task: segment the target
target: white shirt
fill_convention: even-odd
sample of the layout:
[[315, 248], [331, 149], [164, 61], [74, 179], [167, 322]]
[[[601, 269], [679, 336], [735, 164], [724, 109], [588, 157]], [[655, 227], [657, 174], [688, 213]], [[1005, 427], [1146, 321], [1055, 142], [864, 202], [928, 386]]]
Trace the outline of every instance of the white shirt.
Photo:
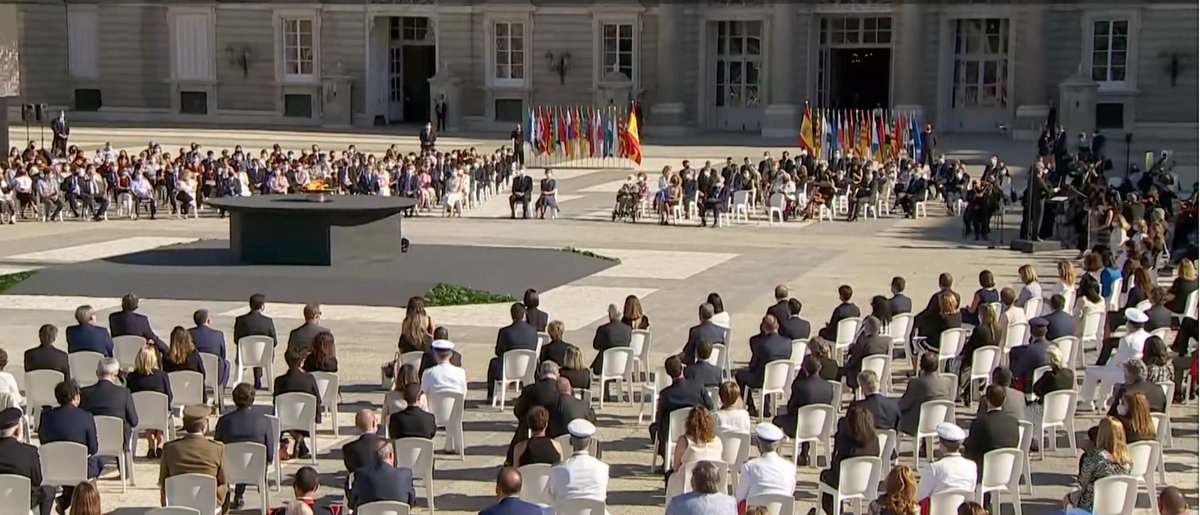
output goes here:
[[735, 493], [735, 497], [739, 502], [747, 499], [752, 496], [763, 494], [780, 494], [790, 496], [794, 495], [796, 484], [796, 467], [794, 463], [780, 456], [777, 452], [772, 452], [746, 462], [742, 467], [741, 474]]
[[1151, 334], [1140, 328], [1138, 330], [1128, 334], [1121, 339], [1112, 357], [1107, 364], [1107, 366], [1114, 367], [1119, 367], [1132, 359], [1140, 359], [1143, 353], [1144, 343], [1151, 335]]
[[730, 316], [727, 311], [722, 311], [724, 312], [714, 314], [710, 321], [714, 324], [724, 328], [730, 328]]
[[26, 403], [21, 395], [19, 388], [14, 376], [8, 372], [0, 372], [0, 396], [7, 395], [10, 400], [9, 406], [0, 406], [0, 408], [11, 407], [19, 407]]
[[548, 491], [555, 504], [570, 499], [591, 499], [606, 502], [609, 476], [609, 465], [591, 456], [585, 451], [576, 451], [573, 455], [551, 469], [548, 485]]
[[30, 193], [32, 190], [32, 179], [26, 175], [19, 175], [13, 180], [15, 192], [24, 193]]
[[747, 434], [752, 433], [752, 425], [748, 410], [737, 408], [730, 409], [724, 409], [716, 411], [717, 427], [717, 433], [728, 432], [733, 432]]
[[467, 381], [464, 369], [448, 363], [442, 363], [428, 369], [422, 374], [421, 389], [426, 395], [440, 393], [458, 393], [467, 394]]
[[977, 481], [977, 468], [975, 462], [965, 458], [959, 453], [952, 453], [927, 466], [920, 476], [916, 498], [922, 500], [945, 491], [958, 490], [975, 491]]

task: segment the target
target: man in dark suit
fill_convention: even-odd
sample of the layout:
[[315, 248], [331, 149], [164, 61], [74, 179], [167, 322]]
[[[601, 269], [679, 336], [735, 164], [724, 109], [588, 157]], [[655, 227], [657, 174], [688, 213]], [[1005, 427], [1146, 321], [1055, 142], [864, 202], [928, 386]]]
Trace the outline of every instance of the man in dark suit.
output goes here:
[[295, 349], [299, 348], [304, 349], [311, 348], [316, 335], [322, 332], [329, 332], [329, 330], [320, 325], [321, 313], [320, 305], [315, 303], [305, 305], [303, 309], [304, 324], [303, 324], [290, 332], [286, 349], [288, 353]]
[[109, 315], [109, 327], [113, 337], [130, 335], [142, 337], [148, 341], [153, 341], [161, 354], [166, 354], [169, 350], [167, 344], [156, 335], [146, 316], [136, 312], [139, 306], [139, 298], [130, 292], [121, 298], [122, 309]]
[[[220, 417], [217, 422], [214, 433], [214, 440], [223, 444], [228, 444], [245, 442], [263, 444], [266, 449], [266, 458], [268, 463], [272, 462], [276, 449], [271, 445], [272, 439], [270, 422], [263, 413], [254, 412], [253, 407], [255, 399], [255, 388], [246, 383], [241, 383], [234, 388], [231, 395], [236, 409]], [[231, 503], [231, 509], [240, 509], [244, 504], [243, 499], [246, 485], [237, 483]]]
[[920, 374], [909, 381], [904, 393], [898, 401], [901, 417], [898, 431], [910, 436], [915, 435], [919, 422], [921, 405], [927, 401], [942, 400], [953, 400], [954, 386], [944, 378], [938, 375], [939, 363], [936, 353], [925, 352], [920, 355], [919, 362]]
[[57, 327], [51, 324], [44, 324], [38, 330], [39, 345], [26, 351], [24, 355], [24, 370], [28, 372], [38, 370], [53, 370], [62, 373], [64, 378], [70, 378], [69, 361], [67, 353], [55, 347], [58, 331]]
[[557, 402], [550, 409], [550, 424], [547, 432], [550, 437], [555, 438], [568, 433], [567, 427], [571, 420], [584, 419], [594, 423], [596, 418], [588, 400], [579, 399], [574, 396], [571, 384], [568, 379], [560, 377], [556, 381]]
[[1052, 341], [1065, 336], [1073, 336], [1076, 334], [1077, 322], [1074, 316], [1064, 311], [1066, 302], [1065, 298], [1059, 294], [1055, 294], [1050, 297], [1049, 302], [1051, 312], [1041, 317], [1047, 322], [1047, 331], [1045, 337], [1048, 340]]
[[220, 388], [227, 384], [229, 377], [229, 364], [226, 358], [226, 347], [223, 332], [212, 328], [210, 315], [207, 309], [201, 309], [194, 312], [193, 319], [196, 325], [188, 330], [193, 340], [196, 350], [201, 353], [205, 353], [217, 356], [219, 369], [218, 378]]
[[897, 276], [892, 279], [890, 288], [892, 296], [889, 300], [894, 314], [905, 313], [912, 313], [912, 300], [903, 293], [906, 286], [906, 280], [902, 277]]
[[99, 353], [106, 357], [112, 357], [114, 344], [108, 330], [96, 324], [95, 310], [89, 305], [83, 305], [75, 309], [75, 318], [77, 325], [67, 327], [66, 333], [68, 353], [86, 351]]
[[351, 472], [375, 462], [378, 458], [376, 452], [380, 445], [387, 445], [386, 441], [377, 434], [378, 425], [374, 410], [365, 408], [356, 413], [355, 424], [360, 436], [342, 446], [343, 463], [346, 471]]
[[[1005, 391], [1004, 403], [1000, 406], [1000, 410], [1018, 420], [1023, 420], [1026, 412], [1025, 396], [1022, 391], [1012, 388], [1012, 384], [1014, 376], [1011, 370], [1005, 367], [998, 367], [991, 372], [991, 384], [997, 385], [1003, 387]], [[988, 408], [985, 403], [981, 403], [978, 411], [977, 416], [983, 416]]]
[[359, 467], [353, 472], [354, 480], [347, 499], [347, 504], [353, 510], [362, 505], [377, 501], [398, 501], [413, 506], [416, 496], [413, 484], [412, 469], [395, 467], [392, 445], [385, 441], [379, 441], [375, 450], [377, 459], [373, 462]]
[[1014, 347], [1009, 353], [1009, 359], [1012, 375], [1020, 381], [1020, 390], [1024, 391], [1029, 389], [1032, 385], [1032, 377], [1033, 371], [1042, 366], [1049, 365], [1049, 359], [1047, 349], [1053, 344], [1046, 338], [1048, 330], [1049, 323], [1043, 316], [1029, 320], [1029, 328], [1031, 336], [1030, 344]]
[[512, 179], [511, 191], [509, 199], [510, 209], [510, 219], [516, 219], [516, 206], [520, 204], [522, 217], [526, 219], [529, 217], [529, 204], [533, 189], [533, 183], [532, 178], [527, 175], [522, 167], [518, 167], [515, 174]]
[[[79, 407], [81, 398], [79, 386], [72, 380], [68, 379], [55, 387], [55, 396], [60, 406], [42, 411], [39, 426], [39, 439], [42, 445], [61, 441], [78, 443], [86, 446], [88, 455], [87, 468], [87, 479], [97, 478], [101, 470], [102, 462], [95, 454], [99, 451], [95, 422], [93, 415]], [[74, 486], [64, 486], [62, 495], [57, 502], [56, 510], [62, 514], [69, 507], [74, 490]]]
[[52, 500], [56, 490], [54, 486], [42, 486], [43, 477], [38, 449], [21, 441], [20, 421], [23, 415], [19, 408], [11, 407], [0, 411], [0, 474], [21, 476], [30, 480], [31, 491], [30, 496], [31, 508], [38, 508], [39, 515], [50, 515], [52, 511]]
[[700, 207], [701, 223], [701, 227], [707, 226], [707, 213], [711, 211], [714, 220], [713, 227], [715, 227], [719, 224], [720, 215], [726, 211], [729, 200], [730, 190], [726, 185], [726, 180], [722, 177], [717, 177], [715, 181], [704, 191], [703, 202]]
[[683, 364], [690, 365], [696, 361], [696, 346], [702, 341], [725, 344], [725, 329], [711, 322], [715, 309], [711, 304], [706, 303], [699, 306], [699, 324], [690, 328], [688, 334], [688, 338], [679, 356]]
[[538, 309], [540, 302], [538, 291], [535, 289], [529, 289], [524, 293], [523, 304], [526, 308], [526, 312], [525, 321], [532, 326], [539, 332], [546, 332], [549, 321], [549, 315], [545, 312]]
[[831, 342], [835, 342], [838, 337], [838, 323], [843, 320], [849, 318], [855, 318], [861, 316], [859, 308], [851, 302], [853, 291], [849, 285], [841, 285], [838, 289], [840, 304], [833, 311], [829, 323], [819, 331], [819, 335], [823, 338]]
[[711, 357], [713, 350], [713, 342], [702, 341], [696, 348], [697, 359], [695, 363], [687, 366], [684, 371], [684, 377], [689, 380], [697, 382], [703, 385], [707, 388], [721, 385], [724, 380], [722, 369], [708, 361]]
[[403, 393], [407, 405], [404, 410], [391, 414], [388, 421], [388, 435], [392, 440], [410, 437], [433, 439], [437, 428], [435, 416], [421, 408], [418, 404], [421, 394], [420, 384], [408, 384]]
[[102, 358], [98, 364], [96, 372], [98, 381], [94, 384], [81, 390], [80, 408], [96, 416], [107, 416], [119, 418], [124, 421], [124, 440], [127, 451], [132, 429], [138, 425], [138, 415], [130, 391], [118, 383], [118, 376], [120, 365], [115, 358]]
[[437, 136], [433, 128], [431, 123], [427, 122], [420, 132], [419, 139], [422, 151], [431, 149], [435, 147]]
[[[740, 388], [747, 393], [742, 397], [746, 398], [748, 410], [753, 417], [758, 414], [752, 398], [747, 392], [752, 388], [760, 388], [764, 385], [766, 367], [768, 363], [779, 360], [790, 360], [791, 352], [791, 343], [789, 339], [778, 334], [778, 323], [773, 315], [768, 314], [763, 317], [760, 326], [760, 334], [751, 337], [749, 343], [751, 354], [749, 367], [735, 371], [734, 378]], [[764, 401], [764, 411], [768, 410]]]
[[[233, 338], [236, 346], [245, 336], [269, 336], [276, 346], [278, 342], [275, 325], [271, 318], [263, 314], [266, 298], [264, 294], [256, 293], [249, 298], [249, 312], [239, 316], [235, 319]], [[254, 389], [263, 389], [262, 381], [263, 371], [262, 367], [255, 367], [253, 371], [254, 375]]]
[[1018, 420], [1000, 409], [1005, 400], [1006, 392], [1003, 387], [994, 384], [988, 386], [984, 396], [986, 400], [987, 412], [981, 416], [976, 417], [970, 425], [968, 436], [963, 444], [963, 456], [977, 463], [977, 471], [981, 474], [984, 456], [990, 451], [1003, 448], [1014, 448], [1019, 446], [1019, 427]]
[[[418, 376], [422, 376], [426, 369], [431, 368], [438, 365], [440, 361], [437, 350], [431, 345], [424, 351], [418, 372]], [[434, 341], [441, 340], [450, 340], [448, 329], [440, 326], [435, 328], [433, 335]], [[447, 351], [450, 355], [449, 363], [457, 367], [462, 367], [462, 355], [456, 350], [451, 349]]]
[[498, 502], [480, 511], [478, 515], [540, 515], [544, 512], [541, 506], [525, 501], [519, 498], [522, 487], [522, 476], [518, 469], [513, 467], [502, 467], [496, 476], [496, 494], [498, 498]]
[[1113, 397], [1113, 401], [1108, 412], [1108, 416], [1119, 416], [1117, 409], [1119, 399], [1129, 392], [1141, 393], [1146, 397], [1151, 413], [1165, 413], [1168, 400], [1161, 387], [1146, 380], [1148, 369], [1144, 362], [1140, 359], [1131, 359], [1122, 365], [1125, 377], [1125, 383], [1118, 387]]
[[66, 156], [70, 131], [70, 126], [66, 119], [64, 111], [60, 111], [59, 115], [51, 123], [51, 127], [53, 135], [52, 146], [52, 150], [56, 156]]
[[787, 286], [780, 284], [775, 287], [774, 294], [776, 302], [767, 309], [766, 313], [775, 316], [776, 320], [781, 322], [789, 318], [791, 314], [788, 302], [788, 296], [789, 294]]
[[[782, 429], [790, 438], [794, 438], [797, 424], [797, 413], [800, 408], [816, 404], [833, 404], [835, 392], [832, 384], [820, 377], [821, 363], [815, 356], [806, 355], [801, 364], [801, 371], [792, 382], [790, 394], [785, 413], [779, 414], [773, 419], [773, 423]], [[802, 443], [800, 463], [806, 466], [808, 461], [807, 451], [808, 443]]]
[[915, 315], [913, 321], [913, 326], [917, 334], [928, 337], [937, 338], [937, 334], [930, 334], [937, 331], [932, 328], [940, 323], [940, 302], [943, 295], [958, 295], [952, 290], [953, 282], [953, 276], [947, 273], [940, 273], [938, 279], [939, 291], [930, 296], [929, 300], [925, 309]]
[[846, 381], [847, 385], [854, 389], [858, 389], [857, 375], [862, 369], [863, 360], [868, 356], [879, 355], [886, 355], [892, 350], [892, 341], [890, 337], [880, 334], [882, 324], [879, 319], [873, 316], [868, 316], [863, 321], [863, 330], [849, 348], [846, 362], [841, 371], [842, 376]]
[[510, 307], [511, 324], [502, 328], [498, 332], [494, 352], [494, 356], [489, 363], [487, 373], [487, 387], [488, 399], [493, 398], [495, 382], [500, 379], [503, 362], [503, 356], [507, 351], [520, 349], [535, 350], [538, 342], [538, 338], [536, 329], [524, 321], [526, 310], [523, 304], [515, 303]]
[[1172, 324], [1174, 313], [1165, 306], [1165, 299], [1167, 295], [1167, 289], [1162, 287], [1156, 287], [1150, 290], [1149, 297], [1152, 304], [1145, 312], [1149, 320], [1144, 327], [1147, 332], [1151, 332], [1163, 328], [1170, 328]]
[[683, 377], [684, 366], [677, 356], [670, 356], [665, 361], [664, 367], [666, 372], [672, 379], [672, 384], [663, 389], [659, 394], [658, 403], [656, 410], [655, 422], [651, 424], [650, 433], [657, 443], [657, 452], [664, 457], [664, 462], [668, 463], [671, 457], [664, 455], [670, 414], [678, 409], [702, 406], [712, 411], [715, 407], [713, 400], [702, 385]]
[[613, 348], [630, 347], [632, 338], [632, 328], [621, 321], [622, 313], [615, 305], [611, 304], [608, 307], [608, 322], [599, 326], [596, 331], [593, 341], [593, 348], [598, 352], [591, 365], [592, 370], [596, 375], [601, 373], [602, 362], [604, 351]]
[[859, 373], [858, 380], [863, 397], [863, 399], [851, 402], [850, 407], [857, 405], [862, 405], [874, 416], [876, 430], [898, 429], [901, 415], [900, 409], [896, 399], [887, 397], [879, 393], [879, 377], [873, 370], [866, 370]]
[[781, 319], [780, 334], [791, 340], [810, 338], [811, 330], [811, 326], [810, 322], [800, 317], [802, 305], [798, 299], [792, 298], [787, 299], [788, 309], [788, 315], [785, 319]]

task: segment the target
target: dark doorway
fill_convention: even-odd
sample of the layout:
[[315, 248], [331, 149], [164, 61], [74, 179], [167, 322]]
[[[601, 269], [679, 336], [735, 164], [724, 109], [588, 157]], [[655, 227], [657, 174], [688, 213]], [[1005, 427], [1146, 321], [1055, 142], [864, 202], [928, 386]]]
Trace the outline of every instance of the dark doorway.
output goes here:
[[435, 47], [428, 45], [404, 45], [402, 59], [403, 67], [403, 104], [404, 122], [409, 123], [424, 123], [430, 121], [430, 88], [428, 80], [434, 76], [436, 70], [435, 55]]
[[836, 48], [830, 50], [830, 99], [834, 108], [849, 109], [889, 108], [890, 62], [891, 49], [886, 48]]

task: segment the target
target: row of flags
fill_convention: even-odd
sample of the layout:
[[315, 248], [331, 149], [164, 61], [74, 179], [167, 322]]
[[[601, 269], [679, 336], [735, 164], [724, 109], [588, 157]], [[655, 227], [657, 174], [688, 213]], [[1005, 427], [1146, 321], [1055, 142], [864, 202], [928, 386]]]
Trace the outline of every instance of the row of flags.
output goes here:
[[920, 123], [915, 113], [884, 109], [862, 110], [812, 108], [806, 104], [801, 123], [799, 145], [818, 159], [832, 159], [838, 150], [843, 156], [852, 151], [859, 157], [884, 160], [898, 158], [902, 149], [907, 150], [909, 156], [915, 160], [920, 160], [921, 140]]
[[525, 124], [526, 140], [538, 155], [558, 155], [573, 159], [592, 158], [626, 158], [640, 165], [642, 160], [639, 126], [635, 110], [631, 106], [626, 118], [622, 121], [622, 111], [614, 106], [604, 108], [559, 106], [555, 107], [540, 107], [527, 110]]

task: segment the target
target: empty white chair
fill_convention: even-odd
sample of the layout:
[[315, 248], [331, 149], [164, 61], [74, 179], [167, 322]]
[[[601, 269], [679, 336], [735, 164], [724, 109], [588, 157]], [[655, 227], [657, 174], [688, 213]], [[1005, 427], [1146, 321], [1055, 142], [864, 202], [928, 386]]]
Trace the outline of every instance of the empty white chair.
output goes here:
[[938, 360], [940, 370], [941, 364], [957, 357], [961, 352], [966, 342], [966, 333], [965, 329], [959, 328], [948, 328], [943, 331], [939, 337]]
[[919, 413], [917, 430], [913, 440], [913, 448], [914, 470], [921, 470], [920, 444], [924, 439], [926, 451], [932, 462], [932, 455], [934, 448], [934, 439], [937, 435], [937, 425], [943, 423], [954, 423], [954, 402], [946, 400], [931, 400], [921, 404]]
[[503, 411], [506, 400], [506, 391], [511, 384], [519, 389], [523, 385], [532, 383], [537, 364], [537, 355], [534, 350], [524, 349], [515, 349], [505, 352], [501, 359], [501, 377], [496, 383], [494, 395], [491, 401], [493, 406], [498, 406]]
[[1027, 319], [1031, 319], [1039, 317], [1041, 315], [1042, 299], [1037, 297], [1032, 297], [1026, 301], [1026, 303], [1023, 309], [1026, 315]]
[[1025, 493], [1029, 495], [1034, 495], [1031, 474], [1030, 452], [1035, 429], [1033, 422], [1026, 420], [1018, 420], [1019, 430], [1019, 449], [1023, 452], [1022, 475], [1022, 481], [1025, 487]]
[[638, 424], [641, 424], [645, 413], [647, 404], [650, 406], [650, 422], [654, 423], [657, 413], [657, 408], [658, 394], [665, 388], [670, 385], [672, 380], [667, 374], [663, 366], [659, 366], [654, 372], [652, 377], [646, 383], [642, 385], [641, 396], [641, 404], [638, 415]]
[[650, 353], [653, 341], [652, 333], [648, 330], [642, 330], [636, 329], [632, 331], [630, 348], [634, 350], [634, 379], [638, 381], [644, 380], [643, 376], [648, 372], [647, 368], [650, 361]]
[[1158, 441], [1140, 441], [1128, 445], [1128, 449], [1130, 457], [1130, 476], [1136, 478], [1139, 487], [1144, 485], [1150, 499], [1151, 513], [1159, 513], [1156, 487], [1155, 474], [1161, 454], [1161, 447]]
[[749, 190], [735, 191], [732, 196], [732, 208], [730, 211], [733, 221], [737, 221], [743, 219], [748, 223], [750, 209]]
[[1026, 344], [1029, 332], [1029, 327], [1027, 322], [1016, 322], [1009, 325], [1006, 331], [1005, 336], [1004, 354], [1007, 355], [1012, 348]]
[[1162, 420], [1166, 425], [1164, 432], [1167, 439], [1163, 444], [1164, 448], [1169, 449], [1174, 448], [1173, 433], [1171, 429], [1170, 414], [1170, 408], [1173, 401], [1176, 387], [1174, 382], [1157, 382], [1156, 384], [1162, 389], [1166, 400], [1165, 415]]
[[1099, 348], [1099, 345], [1105, 314], [1104, 312], [1094, 312], [1084, 316], [1080, 322], [1080, 348], [1078, 354], [1080, 362], [1073, 365], [1078, 367], [1082, 365], [1082, 358], [1089, 345], [1093, 348]]
[[169, 506], [167, 507], [161, 507], [150, 509], [143, 513], [146, 515], [200, 515], [200, 512], [196, 509], [183, 506]]
[[171, 408], [177, 408], [190, 405], [204, 404], [204, 374], [193, 371], [176, 371], [168, 374], [168, 380], [172, 391]]
[[[278, 449], [281, 431], [279, 418], [274, 415], [268, 414], [264, 416], [267, 418], [270, 429], [268, 436], [268, 445], [273, 449]], [[274, 451], [272, 458], [272, 463], [274, 470], [275, 483], [273, 489], [275, 491], [280, 491], [282, 483], [282, 469], [280, 453]]]
[[985, 494], [991, 493], [991, 502], [990, 513], [999, 513], [1000, 497], [1001, 493], [1009, 493], [1012, 497], [1011, 502], [1017, 515], [1022, 515], [1019, 483], [1022, 475], [1023, 459], [1020, 449], [1012, 448], [992, 450], [984, 455], [982, 473], [977, 486], [975, 502], [983, 504]]
[[579, 499], [567, 499], [554, 504], [553, 509], [554, 515], [606, 515], [606, 503], [595, 499]]
[[1121, 307], [1121, 302], [1120, 298], [1124, 288], [1124, 280], [1122, 277], [1118, 277], [1113, 283], [1111, 287], [1111, 291], [1108, 297], [1106, 297], [1107, 311], [1112, 312], [1120, 311]]
[[859, 329], [860, 319], [851, 317], [844, 319], [838, 322], [834, 349], [833, 349], [835, 357], [839, 364], [843, 363], [844, 351], [852, 345]]
[[849, 500], [857, 500], [858, 506], [856, 513], [864, 513], [864, 501], [870, 501], [876, 497], [880, 481], [882, 466], [879, 457], [866, 456], [846, 459], [841, 462], [839, 473], [839, 485], [835, 488], [818, 481], [818, 493], [834, 497], [834, 512], [826, 515], [842, 515], [842, 502]]
[[531, 503], [549, 505], [553, 502], [548, 490], [548, 486], [552, 465], [548, 464], [530, 464], [519, 467], [519, 471], [521, 475], [522, 483], [521, 489], [519, 497], [523, 500]]
[[88, 450], [85, 445], [73, 442], [60, 441], [41, 445], [38, 449], [43, 476], [42, 485], [58, 487], [67, 486], [74, 486], [87, 480], [88, 468]]
[[730, 431], [724, 431], [717, 435], [722, 443], [722, 461], [728, 464], [730, 470], [734, 472], [732, 475], [732, 482], [735, 487], [737, 483], [738, 472], [747, 460], [748, 462], [751, 443], [751, 435], [748, 433], [742, 433]]
[[438, 426], [446, 428], [445, 439], [445, 448], [457, 451], [461, 459], [465, 459], [465, 439], [463, 429], [463, 414], [465, 406], [465, 395], [461, 393], [436, 393], [432, 392], [427, 395], [427, 404], [430, 413], [434, 415]]
[[116, 417], [108, 416], [94, 416], [98, 447], [96, 456], [117, 458], [118, 467], [123, 494], [127, 491], [128, 476], [132, 475], [132, 467], [133, 461], [132, 450], [125, 450], [126, 443], [124, 436], [124, 420]]
[[686, 420], [693, 408], [688, 407], [674, 410], [669, 414], [667, 430], [667, 436], [664, 447], [665, 449], [664, 457], [657, 454], [652, 458], [652, 468], [661, 456], [664, 460], [664, 465], [669, 464], [669, 460], [673, 457], [673, 451], [675, 443], [686, 431]]
[[[793, 445], [793, 458], [798, 464], [801, 444], [808, 441], [814, 445], [819, 444], [824, 447], [826, 460], [825, 465], [829, 466], [831, 462], [831, 440], [836, 420], [836, 415], [834, 407], [829, 405], [814, 404], [802, 407], [796, 411], [797, 423]], [[816, 460], [811, 460], [815, 467]]]
[[767, 209], [768, 221], [768, 225], [773, 225], [774, 220], [776, 215], [778, 215], [780, 223], [784, 223], [785, 196], [781, 193], [774, 193], [769, 197]]
[[[1110, 476], [1096, 480], [1093, 486], [1094, 491], [1092, 515], [1133, 515], [1138, 494], [1138, 483], [1136, 478], [1129, 476]], [[1151, 497], [1153, 498], [1158, 494], [1152, 493]], [[1157, 513], [1157, 508], [1151, 513]]]
[[880, 431], [876, 434], [880, 449], [880, 459], [884, 470], [890, 470], [892, 467], [892, 456], [896, 448], [898, 437], [897, 431], [893, 429], [889, 429], [884, 431]]
[[910, 354], [909, 339], [912, 330], [913, 316], [911, 313], [903, 313], [894, 315], [891, 321], [888, 325], [888, 335], [893, 339], [893, 347], [902, 347], [906, 360], [911, 358]]
[[1066, 368], [1071, 368], [1081, 363], [1082, 359], [1078, 355], [1082, 353], [1079, 337], [1067, 335], [1053, 340], [1053, 343], [1059, 347], [1063, 362], [1062, 365]]
[[113, 352], [114, 357], [119, 362], [121, 370], [128, 372], [133, 370], [137, 355], [146, 344], [146, 339], [140, 336], [132, 335], [112, 336], [114, 345]]
[[66, 379], [61, 372], [53, 370], [37, 370], [26, 372], [24, 377], [25, 397], [27, 412], [33, 421], [37, 421], [42, 407], [53, 407], [58, 405], [54, 392], [55, 387]]
[[9, 513], [33, 515], [33, 510], [27, 509], [22, 510], [21, 507], [27, 507], [31, 505], [31, 484], [29, 479], [23, 476], [12, 474], [4, 474], [0, 476], [0, 501]]
[[310, 462], [315, 465], [317, 453], [316, 422], [318, 407], [318, 399], [310, 394], [301, 392], [289, 392], [274, 397], [275, 416], [279, 419], [280, 425], [279, 432], [300, 430], [308, 432], [311, 441]]
[[759, 421], [763, 421], [763, 414], [766, 410], [768, 398], [772, 403], [772, 412], [777, 411], [775, 408], [780, 398], [787, 394], [788, 380], [791, 376], [792, 364], [790, 360], [775, 360], [766, 364], [763, 377], [763, 383], [761, 388], [750, 387], [748, 396], [752, 399], [755, 392], [759, 392], [761, 400], [759, 414]]
[[795, 512], [795, 501], [793, 497], [780, 494], [758, 494], [760, 495], [749, 496], [747, 500], [747, 506], [764, 506], [770, 515], [793, 515]]
[[411, 508], [408, 504], [397, 501], [377, 501], [361, 505], [354, 511], [354, 515], [409, 515], [411, 512]]
[[1036, 430], [1036, 434], [1039, 444], [1039, 458], [1044, 459], [1046, 442], [1042, 441], [1048, 429], [1050, 431], [1048, 445], [1056, 446], [1057, 432], [1062, 429], [1067, 435], [1069, 444], [1073, 452], [1077, 452], [1074, 421], [1075, 417], [1077, 393], [1069, 390], [1061, 390], [1047, 394], [1043, 400], [1042, 418]]
[[81, 388], [93, 385], [99, 380], [96, 375], [97, 365], [104, 356], [98, 352], [81, 351], [68, 354], [69, 367], [72, 379], [76, 381]]
[[338, 419], [340, 392], [340, 381], [337, 373], [329, 372], [311, 372], [312, 375], [316, 381], [318, 386], [318, 391], [321, 395], [321, 410], [325, 413], [329, 413], [335, 438], [339, 436], [339, 428]]
[[966, 502], [974, 500], [974, 492], [963, 490], [947, 490], [931, 496], [930, 499], [930, 508], [929, 515], [957, 515], [957, 510], [960, 505]]
[[972, 363], [969, 378], [969, 390], [973, 399], [980, 388], [976, 386], [976, 381], [981, 381], [982, 385], [988, 384], [993, 371], [1000, 366], [1001, 356], [1002, 350], [997, 346], [985, 346], [977, 349], [973, 352]]
[[[627, 392], [630, 404], [632, 404], [632, 372], [636, 355], [633, 349], [626, 347], [616, 347], [605, 350], [601, 356], [601, 370], [596, 382], [594, 390], [599, 398], [599, 407], [603, 408], [606, 395], [606, 384], [610, 382], [616, 382], [615, 388], [619, 387]], [[617, 390], [617, 398], [620, 399], [620, 390]]]
[[273, 369], [275, 340], [268, 336], [244, 336], [237, 341], [236, 346], [237, 383], [243, 383], [243, 375], [246, 369], [264, 368], [263, 374], [266, 379], [265, 384], [269, 392], [273, 387], [271, 379], [274, 379]]
[[536, 355], [540, 356], [542, 348], [546, 345], [550, 343], [552, 339], [549, 334], [545, 331], [537, 331], [537, 343], [534, 350]]
[[412, 470], [414, 479], [423, 481], [426, 492], [426, 496], [430, 511], [434, 512], [434, 443], [432, 439], [416, 438], [401, 438], [393, 441], [395, 466]]
[[204, 387], [212, 391], [215, 397], [216, 406], [219, 408], [223, 405], [224, 385], [220, 383], [220, 368], [222, 360], [218, 355], [200, 352], [199, 354], [202, 360], [205, 372], [203, 379]]
[[228, 483], [232, 485], [243, 484], [255, 486], [261, 496], [260, 505], [260, 510], [263, 515], [267, 513], [270, 505], [267, 475], [268, 467], [266, 446], [260, 443], [246, 442], [225, 444]]

